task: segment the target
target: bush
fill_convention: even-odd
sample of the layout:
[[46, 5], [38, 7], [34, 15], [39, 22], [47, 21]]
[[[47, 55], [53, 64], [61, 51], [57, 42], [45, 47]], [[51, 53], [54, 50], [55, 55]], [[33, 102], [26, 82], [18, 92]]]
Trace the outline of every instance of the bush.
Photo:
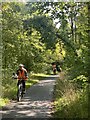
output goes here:
[[[77, 81], [72, 82], [65, 79], [59, 79], [56, 82], [55, 91], [54, 95], [55, 93], [55, 106], [54, 111], [55, 109], [54, 117], [57, 118], [87, 118], [88, 116], [88, 87], [87, 85], [84, 85], [87, 86], [87, 87], [80, 88], [82, 87], [77, 87], [75, 83], [73, 83]], [[78, 79], [80, 78], [84, 78], [83, 76], [79, 76]], [[84, 80], [87, 78], [83, 79]], [[62, 76], [60, 77], [62, 78]], [[81, 80], [82, 82], [82, 79]]]

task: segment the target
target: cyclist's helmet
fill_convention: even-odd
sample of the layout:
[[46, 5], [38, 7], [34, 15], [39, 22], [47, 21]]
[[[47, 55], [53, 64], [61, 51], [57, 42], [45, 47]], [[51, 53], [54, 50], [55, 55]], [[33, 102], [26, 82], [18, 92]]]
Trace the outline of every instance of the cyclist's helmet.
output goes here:
[[19, 67], [24, 67], [24, 65], [23, 64], [19, 64]]

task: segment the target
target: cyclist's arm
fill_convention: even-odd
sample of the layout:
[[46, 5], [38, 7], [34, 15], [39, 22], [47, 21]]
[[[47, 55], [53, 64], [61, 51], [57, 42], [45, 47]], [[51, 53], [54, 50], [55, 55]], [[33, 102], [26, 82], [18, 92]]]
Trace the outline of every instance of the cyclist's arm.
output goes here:
[[25, 77], [28, 78], [28, 74], [26, 70], [25, 73]]
[[19, 70], [16, 71], [17, 77], [19, 74]]
[[20, 79], [18, 78], [19, 74], [19, 70], [16, 71], [17, 79]]

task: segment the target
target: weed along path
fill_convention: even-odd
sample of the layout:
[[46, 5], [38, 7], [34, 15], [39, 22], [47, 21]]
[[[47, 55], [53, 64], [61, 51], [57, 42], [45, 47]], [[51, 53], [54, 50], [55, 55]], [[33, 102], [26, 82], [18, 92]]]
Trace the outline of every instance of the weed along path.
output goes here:
[[17, 102], [15, 101], [10, 103], [10, 104], [3, 108], [0, 112], [2, 114], [2, 118], [24, 118], [24, 119], [25, 120], [25, 118], [48, 118], [53, 117], [51, 116], [52, 108], [53, 93], [55, 82], [55, 81], [58, 77], [58, 75], [51, 75], [50, 77], [46, 77], [44, 80], [38, 81], [40, 82], [36, 84], [29, 88], [26, 92], [26, 94], [25, 94], [23, 99], [21, 100], [23, 101]]

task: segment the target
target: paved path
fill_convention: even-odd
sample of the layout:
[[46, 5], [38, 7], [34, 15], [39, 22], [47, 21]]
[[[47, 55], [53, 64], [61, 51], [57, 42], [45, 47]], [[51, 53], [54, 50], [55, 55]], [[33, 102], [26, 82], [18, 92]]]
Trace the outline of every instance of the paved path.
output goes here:
[[53, 102], [51, 102], [53, 99], [53, 90], [55, 83], [56, 78], [57, 80], [58, 75], [53, 75], [49, 77], [48, 77], [43, 80], [42, 80], [38, 83], [29, 88], [26, 93], [24, 97], [21, 102], [18, 102], [14, 101], [8, 105], [1, 111], [0, 112], [2, 114], [2, 118], [25, 118], [23, 119], [28, 118], [49, 118], [51, 117], [52, 107], [51, 103]]

